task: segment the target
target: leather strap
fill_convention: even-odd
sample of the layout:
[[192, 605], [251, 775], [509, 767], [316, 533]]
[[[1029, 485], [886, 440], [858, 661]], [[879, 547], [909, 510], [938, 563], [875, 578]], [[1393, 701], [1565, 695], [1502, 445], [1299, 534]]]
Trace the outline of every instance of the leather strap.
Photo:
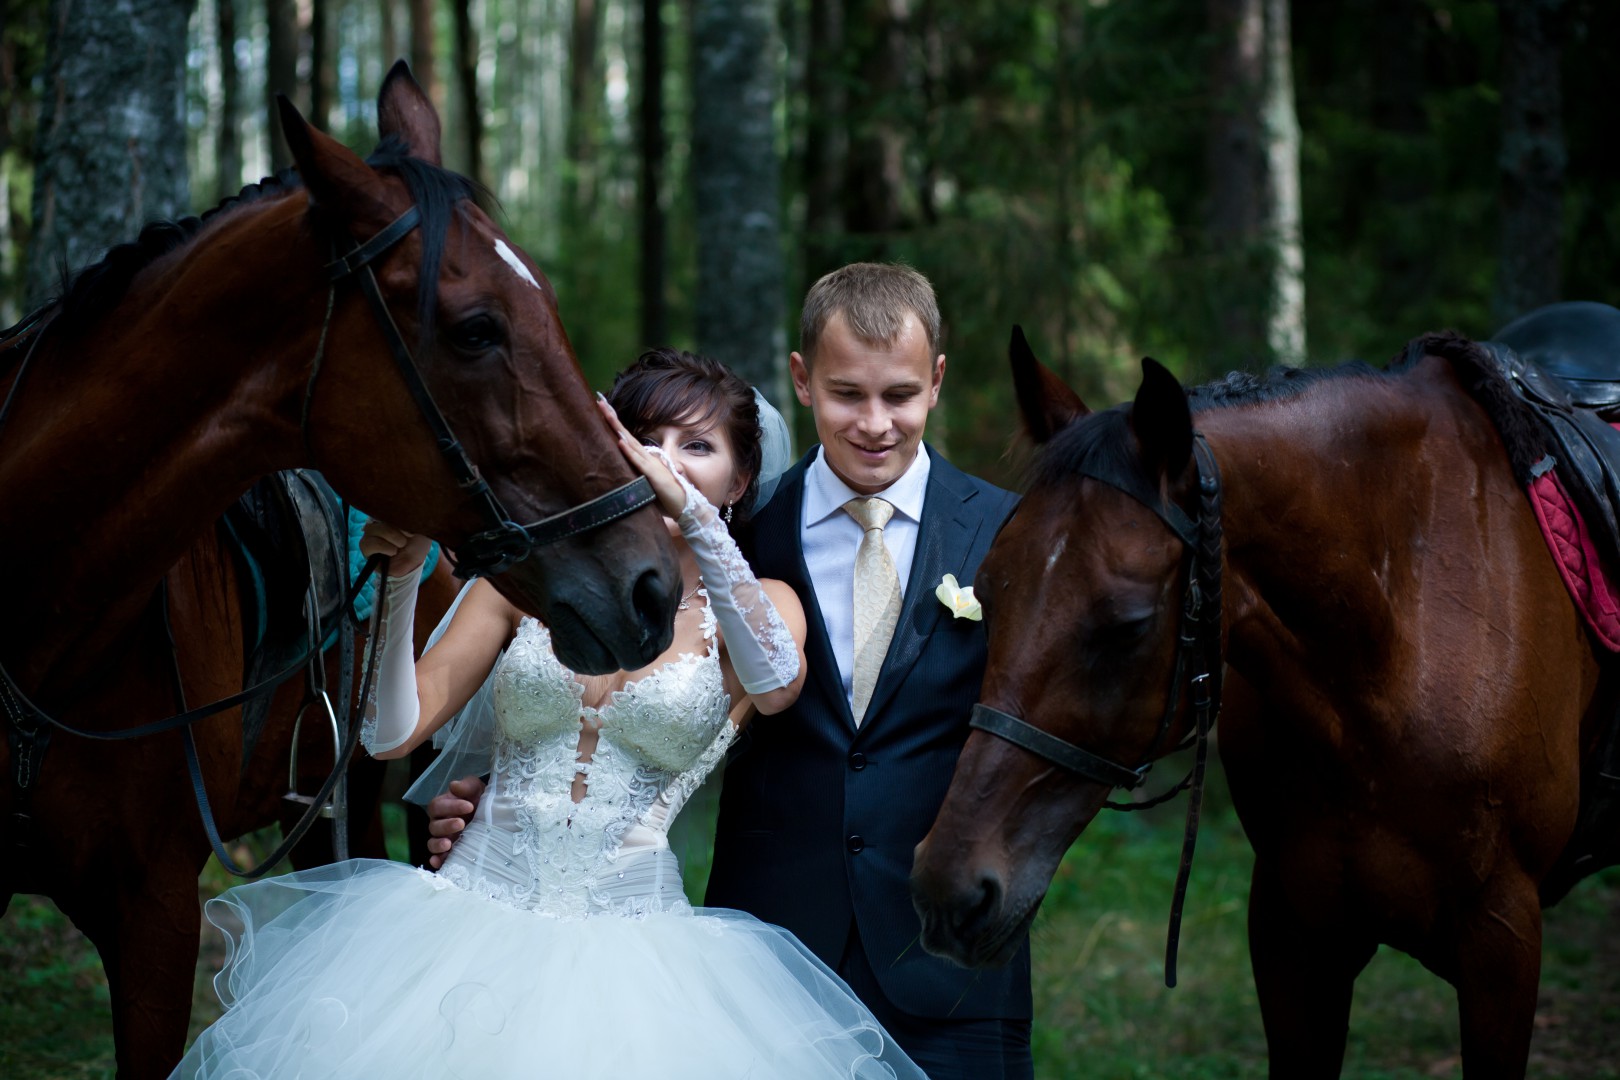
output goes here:
[[1135, 788], [1143, 782], [1148, 765], [1133, 770], [1125, 768], [1054, 736], [1018, 718], [977, 702], [972, 709], [968, 726], [994, 734], [1038, 756], [1086, 778], [1111, 787]]

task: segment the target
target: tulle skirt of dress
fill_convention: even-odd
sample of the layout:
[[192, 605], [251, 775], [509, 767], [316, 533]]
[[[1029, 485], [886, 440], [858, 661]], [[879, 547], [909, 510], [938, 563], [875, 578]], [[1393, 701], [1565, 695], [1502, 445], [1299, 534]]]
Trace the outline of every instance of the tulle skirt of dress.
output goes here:
[[208, 918], [226, 932], [231, 954], [216, 984], [228, 1010], [193, 1045], [174, 1075], [249, 1080], [276, 1078], [583, 1078], [740, 1078], [923, 1077], [846, 987], [790, 934], [741, 912], [684, 907], [642, 915], [558, 919], [477, 894], [400, 862], [357, 860], [237, 887], [209, 904]]

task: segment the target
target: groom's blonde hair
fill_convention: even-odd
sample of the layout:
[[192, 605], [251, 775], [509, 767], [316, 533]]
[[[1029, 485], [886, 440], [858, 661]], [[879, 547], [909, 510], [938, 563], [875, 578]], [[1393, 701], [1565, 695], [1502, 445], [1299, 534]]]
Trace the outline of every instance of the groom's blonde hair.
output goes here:
[[801, 315], [800, 352], [807, 366], [812, 364], [819, 339], [832, 316], [841, 311], [850, 330], [864, 344], [886, 348], [893, 345], [903, 328], [907, 313], [916, 315], [927, 336], [930, 358], [940, 354], [941, 320], [932, 285], [924, 275], [904, 264], [864, 262], [846, 265], [821, 277], [807, 293]]

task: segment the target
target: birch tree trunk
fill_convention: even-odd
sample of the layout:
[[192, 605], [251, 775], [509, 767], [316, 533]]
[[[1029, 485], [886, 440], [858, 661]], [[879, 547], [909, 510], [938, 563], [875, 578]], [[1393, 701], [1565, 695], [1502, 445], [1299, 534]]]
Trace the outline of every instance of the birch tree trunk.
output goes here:
[[780, 407], [787, 399], [787, 357], [783, 293], [785, 280], [779, 199], [780, 171], [774, 115], [780, 91], [780, 54], [775, 5], [767, 0], [694, 0], [692, 17], [693, 175], [698, 243], [696, 325], [699, 347], [749, 380]]
[[52, 5], [45, 87], [35, 153], [34, 228], [27, 283], [28, 295], [37, 303], [56, 291], [64, 268], [76, 268], [100, 257], [110, 245], [131, 238], [131, 230], [151, 219], [175, 217], [189, 211], [184, 103], [187, 27], [194, 0], [133, 0], [102, 4], [73, 0], [57, 0]]
[[1295, 106], [1290, 25], [1289, 0], [1265, 0], [1265, 75], [1261, 130], [1266, 153], [1264, 238], [1270, 250], [1271, 285], [1266, 328], [1267, 344], [1273, 361], [1298, 366], [1306, 360], [1306, 317], [1300, 183], [1300, 130]]
[[1221, 338], [1214, 360], [1224, 366], [1270, 360], [1298, 364], [1305, 355], [1304, 293], [1299, 180], [1299, 128], [1294, 104], [1288, 0], [1210, 0], [1209, 11], [1215, 47], [1211, 80], [1213, 106], [1206, 150], [1210, 180], [1209, 238], [1215, 265], [1211, 291]]

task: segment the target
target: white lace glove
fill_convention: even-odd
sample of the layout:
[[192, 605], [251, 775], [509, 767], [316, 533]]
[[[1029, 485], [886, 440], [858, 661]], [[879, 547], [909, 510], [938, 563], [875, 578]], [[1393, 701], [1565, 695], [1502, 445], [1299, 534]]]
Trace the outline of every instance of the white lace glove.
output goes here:
[[695, 557], [714, 615], [724, 634], [729, 657], [743, 687], [750, 695], [788, 687], [799, 674], [798, 645], [722, 522], [716, 509], [693, 485], [677, 472], [688, 498], [677, 522]]
[[367, 646], [367, 658], [380, 649], [373, 686], [363, 711], [361, 735], [362, 745], [372, 756], [397, 748], [415, 732], [420, 714], [413, 653], [415, 604], [421, 573], [415, 569], [404, 576], [387, 576], [384, 587], [385, 607], [383, 620], [377, 635]]

